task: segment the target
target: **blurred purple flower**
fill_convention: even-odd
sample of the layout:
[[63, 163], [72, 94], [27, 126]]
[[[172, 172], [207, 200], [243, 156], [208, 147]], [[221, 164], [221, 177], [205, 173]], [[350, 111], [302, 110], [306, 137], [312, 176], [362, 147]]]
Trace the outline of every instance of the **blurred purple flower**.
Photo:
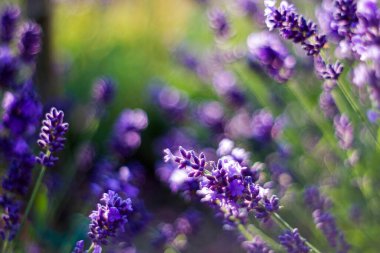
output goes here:
[[95, 103], [100, 105], [106, 105], [110, 103], [113, 99], [115, 95], [115, 83], [111, 78], [107, 77], [101, 77], [94, 82], [92, 90], [92, 96], [93, 98]]
[[249, 61], [256, 62], [261, 65], [268, 75], [278, 82], [282, 83], [287, 81], [293, 74], [296, 61], [294, 57], [290, 55], [285, 45], [274, 35], [265, 31], [260, 33], [254, 33], [249, 36], [247, 41], [249, 53], [248, 55]]
[[8, 47], [2, 46], [0, 48], [0, 87], [7, 88], [9, 88], [15, 85], [15, 80], [18, 68], [18, 64], [15, 57], [13, 55]]
[[17, 22], [19, 18], [20, 14], [20, 10], [17, 6], [9, 5], [2, 8], [0, 15], [0, 37], [2, 42], [6, 44], [10, 43], [14, 36], [16, 30]]
[[305, 241], [300, 235], [297, 228], [296, 228], [292, 231], [288, 230], [279, 236], [279, 240], [280, 242], [287, 251], [289, 253], [306, 253], [310, 252], [310, 248], [306, 245]]
[[217, 37], [220, 38], [224, 39], [228, 38], [231, 34], [231, 30], [230, 26], [229, 21], [225, 12], [219, 9], [214, 9], [210, 11], [209, 11], [208, 15], [210, 26], [214, 31]]
[[347, 150], [351, 148], [353, 143], [354, 137], [353, 127], [347, 116], [343, 114], [344, 115], [338, 116], [337, 115], [334, 119], [335, 134], [339, 140], [339, 144], [342, 149]]
[[25, 24], [24, 24], [22, 28], [20, 40], [18, 45], [20, 52], [20, 57], [24, 62], [29, 63], [30, 63], [35, 60], [36, 56], [40, 52], [41, 48], [41, 40], [42, 32], [40, 27], [35, 23], [30, 22]]
[[148, 124], [148, 119], [146, 114], [143, 110], [139, 109], [132, 110], [126, 109], [122, 111], [113, 127], [113, 133], [111, 139], [111, 145], [115, 153], [123, 157], [131, 155], [132, 152], [140, 146], [141, 141], [140, 132], [146, 128]]
[[259, 236], [255, 236], [251, 241], [244, 241], [242, 245], [244, 249], [245, 249], [247, 253], [274, 253], [274, 252]]

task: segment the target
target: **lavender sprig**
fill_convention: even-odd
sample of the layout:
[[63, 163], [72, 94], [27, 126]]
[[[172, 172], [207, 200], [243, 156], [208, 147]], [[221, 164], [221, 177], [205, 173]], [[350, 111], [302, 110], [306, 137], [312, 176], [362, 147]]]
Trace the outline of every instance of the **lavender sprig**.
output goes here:
[[65, 135], [68, 130], [69, 124], [63, 121], [64, 115], [63, 111], [59, 111], [53, 107], [50, 112], [46, 114], [45, 118], [42, 122], [42, 126], [38, 141], [37, 140], [38, 145], [46, 152], [41, 152], [37, 158], [36, 156], [36, 161], [42, 165], [48, 167], [53, 167], [58, 159], [55, 155], [55, 153], [62, 150], [66, 141]]
[[41, 152], [39, 156], [35, 160], [42, 165], [40, 172], [34, 187], [33, 191], [26, 208], [24, 215], [20, 224], [20, 228], [23, 225], [28, 216], [38, 192], [47, 167], [52, 167], [58, 159], [58, 158], [54, 156], [54, 153], [63, 149], [65, 141], [66, 140], [64, 136], [68, 130], [68, 123], [63, 121], [64, 117], [63, 111], [59, 111], [53, 107], [50, 112], [45, 115], [45, 120], [42, 121], [42, 125], [40, 134], [40, 138], [37, 142], [44, 151], [45, 149], [45, 153]]

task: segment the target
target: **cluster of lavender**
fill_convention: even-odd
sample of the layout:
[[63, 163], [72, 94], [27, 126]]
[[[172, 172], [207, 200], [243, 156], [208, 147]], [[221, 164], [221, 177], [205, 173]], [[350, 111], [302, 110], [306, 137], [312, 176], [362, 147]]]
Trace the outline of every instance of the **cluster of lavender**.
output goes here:
[[231, 156], [224, 156], [219, 158], [217, 162], [211, 161], [207, 161], [205, 156], [202, 152], [198, 155], [192, 150], [188, 151], [181, 147], [179, 147], [179, 156], [173, 155], [169, 149], [165, 150], [165, 161], [170, 161], [178, 164], [178, 168], [185, 170], [188, 176], [196, 179], [200, 185], [200, 189], [197, 193], [201, 197], [201, 201], [216, 207], [218, 211], [222, 213], [227, 223], [246, 222], [248, 213], [253, 212], [256, 218], [265, 221], [269, 219], [271, 214], [279, 209], [279, 199], [274, 195], [270, 196], [268, 190], [258, 184], [259, 165], [255, 164], [252, 168], [245, 167]]
[[7, 169], [2, 180], [2, 193], [0, 197], [1, 215], [2, 222], [0, 228], [0, 234], [3, 241], [9, 240], [10, 241], [14, 238], [19, 228], [21, 215], [24, 207], [24, 199], [28, 193], [32, 179], [32, 173], [35, 163], [35, 159], [32, 151], [33, 143], [32, 139], [35, 132], [38, 127], [42, 111], [42, 107], [34, 91], [31, 76], [25, 73], [24, 69], [29, 69], [33, 70], [35, 63], [35, 58], [40, 50], [40, 41], [41, 31], [38, 25], [28, 22], [21, 24], [19, 7], [9, 5], [1, 8], [0, 19], [0, 85], [2, 97], [2, 104], [0, 128], [0, 166]]
[[164, 249], [171, 248], [176, 250], [176, 252], [180, 252], [186, 248], [188, 241], [188, 237], [196, 233], [200, 222], [200, 214], [196, 211], [191, 210], [184, 213], [179, 217], [175, 220], [173, 224], [169, 223], [160, 223], [152, 236], [152, 245], [157, 249]]
[[330, 200], [320, 194], [318, 187], [310, 187], [305, 190], [304, 197], [305, 203], [313, 212], [314, 223], [318, 229], [322, 231], [330, 246], [334, 248], [336, 252], [340, 252], [344, 253], [350, 251], [350, 246], [347, 242], [343, 233], [338, 227], [336, 223], [335, 219], [329, 210], [332, 205]]
[[84, 251], [84, 241], [78, 241], [75, 246], [73, 253], [95, 252], [100, 253], [102, 250], [102, 245], [107, 245], [110, 237], [115, 237], [119, 231], [124, 231], [126, 223], [127, 225], [129, 214], [133, 211], [131, 199], [123, 199], [115, 192], [110, 190], [108, 193], [104, 193], [97, 206], [97, 209], [93, 211], [89, 216], [91, 222], [90, 222], [88, 235], [92, 241], [92, 243], [88, 251]]

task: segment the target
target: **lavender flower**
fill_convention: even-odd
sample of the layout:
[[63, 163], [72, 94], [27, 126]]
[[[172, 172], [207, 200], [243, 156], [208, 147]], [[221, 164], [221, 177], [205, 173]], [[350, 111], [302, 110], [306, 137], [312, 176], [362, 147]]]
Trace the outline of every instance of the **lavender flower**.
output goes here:
[[318, 55], [320, 51], [326, 43], [326, 36], [318, 34], [317, 28], [316, 24], [311, 21], [308, 21], [302, 16], [297, 13], [294, 6], [285, 1], [281, 1], [279, 8], [275, 8], [276, 0], [265, 0], [266, 10], [265, 8], [266, 24], [270, 31], [274, 29], [279, 29], [280, 35], [286, 39], [292, 40], [295, 43], [300, 43], [308, 55]]
[[34, 133], [39, 119], [41, 114], [42, 108], [41, 104], [37, 99], [30, 85], [28, 83], [19, 93], [15, 93], [7, 92], [4, 94], [3, 101], [2, 105], [4, 110], [3, 119], [3, 124], [9, 131], [13, 136], [21, 136], [25, 135], [28, 136]]
[[103, 77], [96, 80], [93, 86], [92, 92], [92, 96], [96, 104], [100, 103], [101, 104], [105, 105], [110, 103], [113, 99], [115, 94], [115, 83], [111, 78], [105, 77]]
[[338, 80], [338, 79], [340, 75], [343, 71], [343, 65], [339, 62], [338, 61], [334, 64], [328, 64], [319, 56], [318, 56], [314, 58], [315, 66], [316, 71], [319, 76], [326, 80]]
[[84, 242], [85, 241], [81, 240], [77, 242], [76, 241], [75, 247], [72, 252], [73, 253], [85, 253], [84, 246]]
[[143, 110], [139, 109], [134, 110], [126, 109], [121, 113], [114, 126], [113, 130], [113, 134], [111, 138], [111, 143], [112, 147], [116, 154], [120, 156], [126, 156], [130, 155], [133, 151], [139, 147], [141, 142], [140, 132], [147, 127], [148, 123], [147, 115]]
[[314, 223], [319, 230], [321, 230], [325, 237], [328, 241], [330, 246], [334, 248], [339, 252], [344, 253], [349, 252], [350, 246], [345, 239], [343, 232], [339, 229], [333, 216], [329, 211], [331, 207], [331, 203], [329, 199], [321, 195], [317, 187], [308, 187], [305, 192], [305, 203], [313, 212]]
[[380, 12], [377, 6], [376, 1], [372, 0], [363, 0], [358, 2], [357, 9], [357, 16], [359, 21], [354, 30], [354, 34], [351, 39], [352, 50], [360, 56], [360, 60], [365, 61], [372, 60], [375, 62], [379, 60], [380, 54], [380, 47], [379, 40], [380, 36], [378, 32], [378, 28], [380, 24], [380, 20], [379, 16]]
[[130, 199], [123, 200], [118, 194], [112, 191], [108, 191], [108, 193], [104, 193], [102, 199], [101, 197], [100, 202], [97, 206], [97, 210], [92, 211], [89, 217], [90, 217], [91, 221], [89, 227], [89, 231], [88, 235], [91, 239], [95, 245], [106, 245], [108, 242], [108, 237], [114, 237], [118, 231], [124, 231], [124, 227], [127, 223], [127, 218], [129, 214], [132, 210], [132, 203]]
[[353, 131], [353, 127], [347, 116], [343, 114], [343, 115], [334, 117], [334, 121], [335, 133], [339, 141], [339, 144], [342, 149], [347, 150], [351, 148], [352, 146], [354, 135]]
[[296, 228], [292, 231], [288, 230], [279, 236], [279, 240], [282, 246], [286, 249], [288, 253], [306, 253], [310, 252], [310, 248], [306, 245], [305, 241], [300, 235], [297, 228]]
[[251, 124], [252, 132], [252, 137], [256, 140], [263, 142], [267, 142], [272, 140], [272, 130], [274, 126], [275, 122], [275, 121], [271, 113], [265, 110], [260, 110], [253, 115]]
[[256, 62], [261, 65], [268, 75], [278, 82], [282, 83], [287, 81], [293, 74], [296, 61], [294, 57], [290, 55], [287, 49], [276, 36], [267, 32], [263, 32], [259, 33], [254, 33], [249, 36], [247, 41], [249, 52], [248, 57], [251, 62]]
[[324, 89], [321, 94], [319, 99], [319, 103], [320, 107], [326, 118], [332, 119], [337, 115], [338, 111], [335, 101], [329, 89]]
[[68, 123], [64, 122], [64, 111], [59, 111], [53, 107], [50, 112], [45, 115], [45, 120], [42, 121], [42, 126], [38, 141], [37, 142], [39, 145], [45, 152], [41, 152], [37, 158], [36, 156], [36, 161], [42, 165], [48, 167], [53, 167], [55, 163], [58, 159], [55, 155], [55, 153], [63, 149], [66, 141], [65, 135], [67, 132], [69, 127]]
[[20, 15], [20, 9], [16, 6], [11, 6], [11, 5], [3, 8], [0, 14], [0, 37], [2, 42], [6, 44], [10, 43], [14, 36], [18, 19]]
[[214, 31], [215, 33], [218, 38], [224, 38], [224, 39], [230, 36], [231, 31], [230, 30], [230, 25], [225, 12], [219, 9], [213, 9], [208, 14], [210, 26]]
[[223, 132], [224, 125], [225, 123], [224, 114], [224, 110], [221, 104], [215, 101], [213, 102], [208, 102], [201, 104], [198, 108], [197, 112], [198, 120], [204, 125], [219, 133]]
[[357, 7], [356, 4], [355, 0], [334, 0], [334, 7], [335, 7], [333, 15], [334, 20], [332, 24], [331, 24], [333, 28], [336, 27], [336, 29], [340, 35], [344, 36], [351, 37], [352, 33], [352, 29], [356, 26], [358, 22], [358, 18], [356, 14]]
[[232, 72], [224, 71], [219, 71], [214, 74], [212, 82], [215, 89], [218, 94], [223, 97], [229, 102], [234, 105], [239, 107], [243, 105], [245, 102], [245, 97], [243, 92], [238, 85], [237, 82], [236, 78]]
[[251, 241], [244, 241], [242, 245], [244, 249], [245, 249], [247, 253], [274, 253], [274, 252], [259, 236], [255, 236]]
[[0, 47], [0, 87], [10, 88], [10, 87], [14, 86], [16, 74], [17, 74], [18, 66], [17, 62], [11, 51], [8, 47], [4, 46]]
[[151, 94], [154, 101], [157, 106], [163, 111], [167, 114], [167, 116], [174, 120], [183, 120], [186, 116], [186, 112], [188, 108], [188, 98], [183, 94], [182, 94], [177, 90], [167, 86], [163, 86], [155, 85], [151, 87]]
[[18, 230], [20, 225], [21, 207], [21, 202], [13, 199], [8, 196], [7, 194], [3, 194], [0, 198], [0, 205], [3, 209], [3, 213], [1, 215], [2, 221], [0, 229], [0, 235], [3, 240], [7, 240], [9, 241], [13, 240]]
[[32, 174], [32, 170], [35, 164], [35, 159], [33, 155], [29, 153], [24, 155], [24, 156], [17, 159], [14, 159], [11, 163], [6, 176], [4, 178], [2, 184], [4, 190], [18, 194], [22, 196], [26, 195], [30, 185], [31, 181]]
[[20, 52], [20, 57], [23, 61], [27, 63], [31, 63], [35, 59], [36, 55], [40, 52], [41, 48], [41, 33], [42, 33], [41, 29], [37, 24], [30, 22], [31, 23], [26, 23], [22, 28], [21, 37], [18, 45]]
[[258, 172], [254, 166], [251, 170], [245, 167], [231, 157], [227, 156], [221, 157], [217, 162], [211, 161], [207, 162], [204, 153], [196, 155], [194, 151], [189, 151], [179, 147], [180, 156], [173, 155], [169, 150], [165, 150], [165, 161], [172, 161], [178, 164], [178, 169], [184, 169], [190, 178], [197, 179], [200, 185], [200, 189], [197, 194], [202, 198], [201, 201], [207, 203], [221, 212], [227, 223], [235, 224], [235, 221], [245, 222], [248, 213], [253, 212], [256, 218], [265, 221], [269, 219], [271, 213], [277, 211], [279, 207], [279, 203], [278, 198], [274, 195], [268, 198], [267, 189], [262, 188], [259, 184], [256, 184]]

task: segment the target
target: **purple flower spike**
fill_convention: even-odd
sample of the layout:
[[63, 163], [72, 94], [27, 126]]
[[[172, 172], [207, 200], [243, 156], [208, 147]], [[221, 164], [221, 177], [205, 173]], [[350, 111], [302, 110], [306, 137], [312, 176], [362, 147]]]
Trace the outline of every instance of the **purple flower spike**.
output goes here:
[[39, 156], [35, 160], [42, 165], [48, 167], [53, 167], [58, 158], [53, 154], [63, 149], [66, 140], [65, 135], [68, 130], [69, 124], [63, 121], [64, 117], [63, 111], [59, 111], [53, 107], [50, 112], [46, 114], [45, 118], [42, 122], [42, 126], [38, 141], [37, 142], [39, 145], [45, 152], [41, 152]]
[[18, 64], [15, 58], [12, 54], [10, 49], [7, 47], [0, 47], [0, 87], [5, 87], [9, 88], [9, 87], [13, 86], [15, 77], [16, 76]]
[[339, 144], [342, 149], [347, 150], [351, 148], [352, 146], [354, 135], [353, 131], [353, 127], [347, 116], [343, 114], [343, 115], [334, 117], [334, 121], [335, 133], [339, 141]]
[[279, 240], [281, 244], [286, 249], [288, 253], [306, 253], [310, 252], [310, 248], [306, 245], [305, 241], [300, 235], [297, 228], [296, 228], [292, 231], [288, 230], [279, 236]]
[[249, 36], [247, 41], [249, 53], [248, 57], [250, 61], [255, 62], [262, 66], [269, 76], [270, 76], [275, 80], [280, 83], [284, 83], [292, 76], [296, 62], [295, 58], [290, 55], [285, 45], [284, 46], [278, 37], [270, 33], [266, 32], [260, 33], [254, 33]]
[[255, 236], [251, 241], [244, 241], [242, 245], [244, 249], [245, 249], [247, 253], [274, 253], [274, 252], [259, 236]]
[[230, 25], [225, 12], [219, 9], [214, 9], [210, 11], [208, 16], [209, 18], [210, 27], [213, 29], [217, 37], [221, 38], [225, 38], [229, 37], [231, 31], [230, 30]]
[[264, 2], [266, 7], [265, 11], [266, 21], [267, 27], [271, 30], [275, 29], [279, 29], [281, 36], [286, 39], [291, 40], [295, 43], [300, 43], [308, 55], [318, 55], [320, 51], [326, 43], [326, 36], [318, 34], [317, 25], [311, 21], [307, 21], [303, 16], [298, 14], [293, 6], [286, 1], [281, 1], [280, 6], [276, 8], [276, 0], [265, 0]]
[[105, 77], [103, 77], [96, 80], [93, 86], [92, 92], [92, 96], [96, 104], [97, 103], [104, 104], [108, 104], [113, 100], [115, 93], [115, 83], [111, 78]]
[[127, 216], [133, 211], [132, 206], [132, 202], [130, 198], [124, 200], [115, 192], [110, 190], [108, 193], [104, 193], [102, 198], [100, 200], [100, 204], [97, 205], [97, 210], [92, 211], [89, 217], [90, 217], [91, 221], [89, 227], [89, 231], [88, 235], [95, 245], [104, 245], [108, 244], [108, 237], [115, 237], [118, 231], [124, 231], [124, 227], [128, 221]]
[[330, 25], [338, 31], [339, 35], [346, 36], [350, 37], [352, 34], [352, 29], [356, 26], [358, 22], [358, 18], [356, 13], [357, 9], [357, 6], [355, 0], [335, 0], [334, 3], [335, 11], [334, 9], [333, 17], [334, 19], [332, 24]]
[[21, 36], [18, 46], [20, 51], [20, 57], [24, 62], [29, 63], [33, 62], [35, 59], [36, 55], [40, 52], [41, 48], [41, 33], [42, 33], [41, 29], [37, 24], [33, 23], [26, 23], [23, 27], [22, 29]]
[[6, 6], [2, 11], [0, 15], [0, 35], [1, 41], [7, 44], [10, 43], [14, 36], [16, 29], [17, 21], [20, 15], [20, 9], [16, 6]]
[[81, 240], [77, 242], [74, 249], [73, 249], [72, 253], [85, 253], [84, 246], [84, 242], [85, 241]]

